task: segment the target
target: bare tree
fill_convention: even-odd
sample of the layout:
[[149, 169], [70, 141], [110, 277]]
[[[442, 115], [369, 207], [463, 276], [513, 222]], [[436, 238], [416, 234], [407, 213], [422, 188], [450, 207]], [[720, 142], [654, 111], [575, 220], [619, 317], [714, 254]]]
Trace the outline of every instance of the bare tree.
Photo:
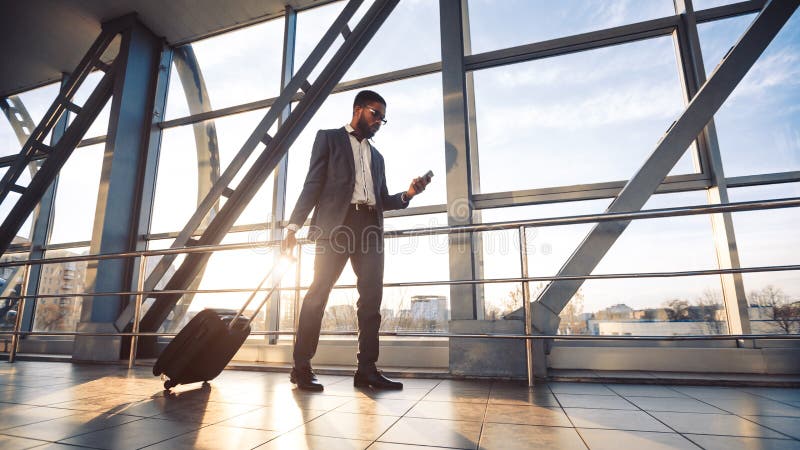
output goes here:
[[[485, 310], [485, 315], [487, 320], [497, 320], [501, 319], [506, 315], [523, 306], [523, 294], [521, 285], [518, 285], [508, 293], [507, 296], [498, 301], [486, 305]], [[533, 301], [544, 288], [545, 284], [540, 282], [535, 285], [530, 286], [530, 296], [529, 301]]]
[[772, 325], [783, 333], [790, 334], [794, 328], [797, 328], [800, 323], [800, 302], [790, 303], [788, 296], [780, 288], [776, 288], [772, 285], [768, 285], [759, 291], [751, 291], [749, 298], [749, 303], [766, 309]]
[[586, 321], [581, 318], [584, 311], [584, 296], [580, 288], [579, 291], [575, 294], [562, 311], [559, 316], [561, 320], [559, 326], [559, 334], [585, 334], [586, 328]]
[[710, 332], [714, 334], [722, 334], [725, 330], [724, 322], [720, 320], [719, 313], [721, 309], [722, 300], [717, 291], [710, 289], [706, 289], [701, 296], [695, 299], [694, 315], [696, 319], [706, 322]]
[[689, 303], [687, 300], [675, 298], [677, 299], [667, 300], [663, 305], [669, 321], [674, 321], [689, 320]]

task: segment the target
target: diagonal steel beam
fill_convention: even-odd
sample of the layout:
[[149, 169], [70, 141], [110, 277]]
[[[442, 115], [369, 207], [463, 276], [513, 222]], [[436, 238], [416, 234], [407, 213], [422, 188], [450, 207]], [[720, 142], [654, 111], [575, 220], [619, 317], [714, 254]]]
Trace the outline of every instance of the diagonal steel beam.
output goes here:
[[[396, 6], [399, 0], [376, 0], [311, 86], [305, 91], [305, 95], [261, 153], [228, 198], [225, 204], [211, 221], [197, 242], [198, 245], [214, 245], [220, 243], [235, 221], [264, 182], [287, 152], [289, 148], [352, 64]], [[194, 253], [188, 255], [167, 284], [165, 290], [185, 289], [211, 255]], [[159, 327], [181, 295], [163, 294], [156, 296], [156, 300], [141, 321], [141, 330], [146, 331], [154, 330]], [[266, 129], [262, 130], [263, 120], [244, 145], [255, 147], [264, 137]], [[279, 115], [286, 105], [275, 103], [265, 118]], [[142, 345], [144, 352], [153, 351], [152, 342], [150, 347]], [[293, 87], [298, 81], [298, 75], [288, 84]], [[289, 91], [288, 86], [284, 93]]]
[[[627, 212], [640, 210], [690, 145], [703, 129], [797, 8], [800, 0], [771, 0], [765, 7], [686, 107], [683, 113], [662, 138], [644, 164], [625, 186], [606, 212]], [[630, 221], [599, 223], [594, 227], [559, 271], [558, 276], [590, 274], [627, 227]], [[558, 329], [560, 313], [580, 287], [584, 281], [561, 280], [550, 283], [533, 303], [533, 326], [540, 332], [554, 334]]]

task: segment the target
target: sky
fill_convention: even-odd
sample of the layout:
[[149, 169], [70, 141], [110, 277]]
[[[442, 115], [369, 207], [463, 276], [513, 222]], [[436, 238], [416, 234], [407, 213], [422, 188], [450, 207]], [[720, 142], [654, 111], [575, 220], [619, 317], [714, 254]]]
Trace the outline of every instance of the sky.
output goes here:
[[[486, 193], [622, 180], [632, 177], [684, 107], [673, 41], [669, 36], [474, 72], [477, 125], [481, 193]], [[800, 16], [796, 13], [715, 117], [726, 177], [800, 170]], [[600, 2], [577, 0], [558, 2], [469, 0], [472, 54], [671, 15], [671, 0]], [[434, 74], [372, 87], [387, 99], [387, 123], [373, 141], [385, 158], [390, 193], [405, 190], [410, 179], [432, 169], [436, 177], [425, 193], [412, 201], [414, 206], [446, 203], [441, 75]], [[214, 109], [279, 95], [283, 21], [279, 19], [193, 43]], [[705, 215], [633, 222], [593, 273], [711, 269], [717, 267], [710, 220]], [[345, 76], [345, 81], [440, 60], [438, 1], [403, 0]], [[196, 156], [191, 125], [164, 130], [151, 233], [178, 231], [194, 211], [197, 194]], [[103, 145], [80, 148], [62, 170], [51, 243], [90, 240]], [[732, 214], [742, 266], [797, 263], [800, 245], [794, 228], [800, 216], [797, 209]], [[719, 277], [688, 277], [679, 279], [590, 281], [582, 287], [585, 311], [595, 311], [621, 302], [635, 308], [657, 307], [670, 298], [696, 299], [708, 291], [720, 293]], [[448, 279], [447, 245], [436, 237], [391, 242], [386, 261], [386, 281], [427, 281]], [[289, 151], [287, 215], [291, 212], [302, 186], [316, 129], [340, 127], [349, 121], [354, 91], [330, 96]], [[554, 275], [591, 228], [591, 224], [529, 229], [529, 260], [531, 275]], [[250, 287], [258, 283], [272, 255], [254, 249], [214, 255], [200, 288]], [[516, 277], [521, 273], [516, 232], [494, 232], [483, 235], [485, 277]], [[752, 20], [750, 15], [698, 26], [706, 71], [710, 73]], [[485, 210], [481, 218], [487, 222], [603, 212], [610, 199]], [[296, 71], [344, 4], [338, 3], [299, 13], [295, 67]], [[223, 170], [266, 111], [258, 110], [215, 120]], [[800, 196], [800, 182], [780, 185], [730, 189], [731, 201]], [[773, 283], [795, 298], [800, 297], [800, 275], [790, 272], [744, 276], [747, 292]], [[271, 176], [236, 224], [258, 223], [269, 219], [272, 191]], [[407, 309], [409, 296], [417, 294], [450, 295], [447, 286], [385, 290], [385, 304]], [[644, 208], [704, 204], [707, 200], [704, 191], [654, 196]], [[189, 110], [177, 75], [173, 67], [165, 118], [185, 117]], [[35, 119], [41, 117], [58, 89], [52, 85], [20, 95]], [[446, 225], [444, 214], [387, 219], [389, 229]], [[241, 302], [243, 295], [227, 294], [199, 297], [192, 308]], [[504, 284], [485, 287], [487, 303], [500, 303], [515, 286]], [[0, 119], [0, 153], [19, 146], [8, 124]], [[692, 152], [688, 150], [670, 174], [695, 173]], [[229, 242], [258, 242], [267, 238], [263, 232], [231, 234]], [[353, 290], [336, 291], [329, 304], [354, 303]], [[86, 136], [102, 135], [108, 120], [106, 111]], [[303, 285], [311, 281], [311, 255], [303, 255]], [[348, 265], [339, 283], [352, 284], [355, 278]], [[695, 10], [726, 3], [697, 0]], [[371, 2], [365, 2], [354, 20], [362, 15]], [[157, 241], [153, 249], [170, 245], [165, 241]]]

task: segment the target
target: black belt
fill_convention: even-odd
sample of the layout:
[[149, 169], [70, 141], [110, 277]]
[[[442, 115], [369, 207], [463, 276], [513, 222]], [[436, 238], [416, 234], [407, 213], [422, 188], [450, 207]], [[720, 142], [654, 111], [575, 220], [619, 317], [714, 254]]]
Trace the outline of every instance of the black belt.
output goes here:
[[364, 203], [351, 203], [350, 205], [351, 209], [355, 210], [356, 211], [375, 212], [376, 210], [375, 206]]

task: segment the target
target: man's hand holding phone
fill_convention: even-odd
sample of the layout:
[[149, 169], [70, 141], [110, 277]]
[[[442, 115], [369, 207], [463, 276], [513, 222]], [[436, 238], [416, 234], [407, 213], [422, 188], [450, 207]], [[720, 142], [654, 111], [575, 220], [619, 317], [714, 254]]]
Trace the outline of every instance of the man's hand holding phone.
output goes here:
[[418, 194], [424, 191], [426, 187], [431, 181], [434, 173], [430, 170], [420, 177], [414, 178], [411, 183], [409, 188], [405, 194], [406, 198], [409, 200]]

